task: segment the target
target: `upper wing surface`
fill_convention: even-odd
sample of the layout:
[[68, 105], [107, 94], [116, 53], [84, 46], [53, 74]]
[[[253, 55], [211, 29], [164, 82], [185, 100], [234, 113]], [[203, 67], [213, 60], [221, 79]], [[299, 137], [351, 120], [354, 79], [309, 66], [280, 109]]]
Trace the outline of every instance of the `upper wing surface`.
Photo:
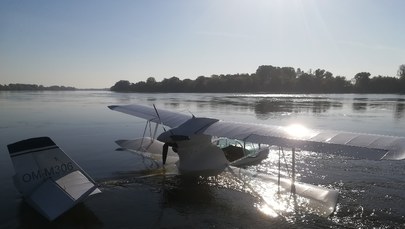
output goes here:
[[[332, 153], [351, 156], [357, 158], [362, 158], [376, 160], [382, 159], [393, 160], [401, 160], [405, 159], [405, 138], [401, 137], [367, 134], [345, 132], [337, 131], [309, 129], [301, 126], [277, 126], [232, 122], [220, 120], [211, 124], [200, 133], [220, 137], [224, 137], [256, 143], [260, 143], [288, 147], [295, 147], [307, 150]], [[161, 123], [172, 128], [177, 127], [193, 117], [192, 116], [176, 112], [140, 105], [135, 105], [113, 106], [109, 106], [110, 109], [139, 117], [155, 123]], [[186, 129], [185, 125], [182, 129]]]
[[297, 147], [305, 150], [309, 150], [327, 152], [351, 156], [358, 158], [374, 159], [401, 160], [405, 159], [405, 138], [401, 137], [367, 134], [363, 134], [346, 132], [317, 130], [307, 129], [301, 126], [279, 126], [261, 125], [223, 121], [219, 121], [209, 126], [204, 132], [204, 134], [221, 137], [225, 137], [242, 140], [255, 143], [260, 143], [288, 147]]
[[174, 112], [162, 109], [156, 108], [156, 111], [153, 107], [134, 104], [129, 105], [116, 105], [108, 106], [110, 109], [145, 119], [151, 122], [158, 123], [171, 127], [176, 127], [180, 125], [192, 117], [191, 115], [187, 114], [183, 114], [178, 112]]

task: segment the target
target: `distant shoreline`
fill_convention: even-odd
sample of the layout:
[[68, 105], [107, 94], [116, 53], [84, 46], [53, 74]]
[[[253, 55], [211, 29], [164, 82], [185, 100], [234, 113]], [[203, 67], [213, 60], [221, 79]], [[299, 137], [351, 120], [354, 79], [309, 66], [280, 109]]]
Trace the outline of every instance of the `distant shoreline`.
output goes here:
[[174, 76], [170, 78], [166, 78], [159, 82], [154, 77], [150, 77], [143, 81], [133, 83], [127, 80], [121, 80], [115, 83], [110, 89], [111, 91], [120, 92], [153, 93], [246, 93], [299, 94], [342, 94], [346, 93], [373, 94], [405, 94], [405, 65], [401, 65], [397, 77], [380, 75], [371, 77], [370, 72], [360, 72], [356, 74], [352, 80], [348, 80], [343, 76], [334, 76], [331, 72], [321, 69], [312, 70], [305, 72], [298, 68], [286, 67], [277, 67], [269, 65], [263, 65], [258, 67], [255, 73], [231, 74], [212, 75], [211, 77], [200, 76], [194, 80], [188, 79], [180, 79]]
[[17, 84], [0, 85], [0, 91], [70, 91], [77, 90], [77, 89], [73, 87], [59, 86], [55, 86], [57, 85], [46, 87], [42, 85], [31, 84], [27, 84], [15, 83]]
[[398, 95], [405, 95], [405, 93], [393, 93], [395, 92], [389, 93], [390, 92], [384, 93], [365, 93], [355, 92], [333, 93], [315, 93], [317, 92], [312, 93], [290, 92], [279, 93], [259, 92], [144, 92], [122, 91], [111, 91], [111, 90], [107, 88], [105, 89], [85, 89], [63, 90], [0, 90], [0, 92], [17, 92], [15, 93], [22, 92], [62, 92], [67, 91], [65, 92], [86, 91], [109, 91], [113, 93], [117, 93], [140, 94], [194, 94], [247, 94], [262, 95], [269, 94], [276, 95], [274, 94], [285, 95], [306, 95], [310, 94], [315, 95], [325, 95], [342, 94], [340, 95], [349, 94], [366, 94], [385, 95], [389, 94]]
[[16, 84], [0, 85], [0, 91], [108, 91], [111, 89], [107, 88], [99, 88], [101, 89], [95, 88], [81, 88], [81, 89], [73, 87], [67, 86], [48, 86], [48, 87], [40, 85], [32, 84]]

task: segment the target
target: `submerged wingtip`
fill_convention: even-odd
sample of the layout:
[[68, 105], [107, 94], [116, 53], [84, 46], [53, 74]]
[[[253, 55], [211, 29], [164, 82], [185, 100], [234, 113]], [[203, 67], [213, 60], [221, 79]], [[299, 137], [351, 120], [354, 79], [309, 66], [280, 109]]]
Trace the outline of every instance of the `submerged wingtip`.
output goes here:
[[116, 105], [111, 105], [107, 107], [112, 110], [113, 110], [117, 107], [119, 106]]

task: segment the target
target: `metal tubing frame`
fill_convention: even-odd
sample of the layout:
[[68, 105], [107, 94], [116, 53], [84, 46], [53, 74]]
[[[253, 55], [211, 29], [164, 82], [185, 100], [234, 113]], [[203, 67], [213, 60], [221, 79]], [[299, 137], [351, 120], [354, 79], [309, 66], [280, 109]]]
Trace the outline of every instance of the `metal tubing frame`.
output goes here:
[[280, 187], [281, 171], [281, 147], [279, 147], [279, 151], [278, 154], [279, 158], [278, 163], [278, 194], [280, 194]]
[[295, 149], [293, 146], [292, 151], [292, 174], [291, 189], [291, 193], [294, 194], [296, 193], [295, 184]]

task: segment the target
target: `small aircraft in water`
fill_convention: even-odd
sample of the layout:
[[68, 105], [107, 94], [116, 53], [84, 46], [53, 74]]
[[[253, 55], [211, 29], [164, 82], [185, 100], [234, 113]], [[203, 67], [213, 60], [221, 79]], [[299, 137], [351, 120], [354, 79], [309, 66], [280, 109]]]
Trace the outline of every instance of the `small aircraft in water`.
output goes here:
[[[108, 107], [113, 110], [135, 116], [147, 120], [143, 137], [133, 140], [117, 140], [116, 143], [123, 148], [143, 155], [165, 164], [169, 156], [170, 162], [174, 162], [179, 173], [183, 175], [202, 176], [216, 175], [225, 172], [229, 173], [239, 180], [248, 181], [252, 179], [275, 184], [279, 193], [282, 191], [291, 193], [302, 198], [299, 203], [311, 212], [324, 216], [330, 215], [335, 209], [338, 196], [338, 191], [319, 186], [295, 181], [295, 155], [297, 150], [327, 153], [342, 155], [360, 159], [381, 160], [405, 160], [405, 137], [400, 137], [308, 129], [300, 125], [284, 126], [273, 126], [225, 121], [213, 118], [197, 117], [192, 114], [186, 114], [160, 109], [154, 106], [133, 105], [113, 105]], [[278, 177], [242, 169], [245, 165], [256, 164], [267, 158], [270, 146], [279, 146]], [[291, 149], [291, 179], [280, 178], [281, 155], [284, 147]], [[163, 131], [160, 135], [156, 136], [159, 124], [171, 128]], [[264, 202], [271, 204], [278, 201], [277, 197], [268, 199]], [[249, 150], [246, 146], [247, 143], [256, 145]], [[150, 136], [145, 136], [148, 126]]]
[[[294, 207], [301, 207], [310, 212], [323, 216], [328, 216], [334, 212], [337, 203], [338, 191], [315, 185], [295, 182], [295, 157], [297, 150], [328, 153], [373, 160], [405, 160], [405, 137], [400, 137], [332, 131], [312, 130], [299, 125], [287, 126], [274, 126], [232, 122], [180, 113], [149, 106], [134, 105], [111, 105], [110, 109], [138, 117], [147, 120], [143, 137], [132, 140], [117, 140], [116, 143], [122, 148], [161, 162], [167, 169], [169, 164], [174, 165], [178, 174], [189, 176], [211, 176], [225, 173], [249, 186], [252, 180], [262, 183], [251, 188], [260, 187], [265, 195], [260, 195], [265, 204], [259, 208], [268, 214], [277, 216], [282, 211], [288, 210], [279, 203], [284, 200], [279, 196], [294, 197]], [[67, 155], [48, 137], [26, 139], [7, 146], [16, 172], [13, 178], [16, 187], [30, 205], [48, 219], [52, 221], [89, 196], [100, 192], [94, 180]], [[278, 146], [278, 176], [254, 172], [242, 168], [248, 165], [257, 164], [268, 157], [271, 146]], [[282, 178], [280, 173], [283, 148], [291, 148], [291, 178]], [[276, 188], [278, 196], [266, 195], [268, 190]], [[157, 136], [159, 126], [163, 126], [163, 132]], [[144, 136], [148, 127], [150, 136]]]

